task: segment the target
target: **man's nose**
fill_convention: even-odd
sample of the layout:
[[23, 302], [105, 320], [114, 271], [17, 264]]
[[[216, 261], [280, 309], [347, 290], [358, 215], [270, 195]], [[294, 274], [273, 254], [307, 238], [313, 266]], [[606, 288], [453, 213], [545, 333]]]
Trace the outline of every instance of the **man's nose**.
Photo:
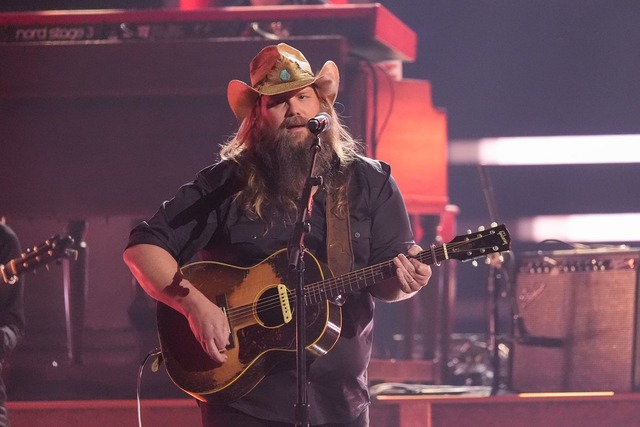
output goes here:
[[301, 115], [300, 105], [292, 98], [286, 102], [287, 108], [287, 115], [290, 116]]

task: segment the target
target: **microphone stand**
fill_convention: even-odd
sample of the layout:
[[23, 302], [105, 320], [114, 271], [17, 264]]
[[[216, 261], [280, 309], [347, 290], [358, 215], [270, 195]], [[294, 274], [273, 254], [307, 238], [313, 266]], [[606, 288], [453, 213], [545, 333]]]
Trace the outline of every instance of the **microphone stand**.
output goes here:
[[[499, 301], [500, 293], [498, 289], [498, 278], [502, 278], [504, 283], [507, 294], [512, 294], [510, 279], [507, 268], [503, 265], [504, 259], [502, 255], [492, 254], [488, 257], [489, 271], [487, 286], [487, 298], [490, 302], [490, 306], [488, 316], [488, 346], [491, 356], [493, 375], [491, 390], [491, 395], [495, 396], [498, 392], [500, 388], [500, 376], [501, 366], [500, 355], [499, 322], [500, 315], [499, 310]], [[494, 193], [484, 165], [479, 165], [479, 171], [483, 190], [489, 213], [490, 219], [492, 223], [497, 223], [498, 219], [497, 206]]]
[[[491, 302], [488, 325], [489, 325], [489, 347], [491, 354], [493, 376], [491, 390], [491, 396], [497, 395], [500, 389], [501, 369], [500, 344], [505, 341], [512, 341], [500, 336], [498, 322], [500, 318], [499, 304], [500, 294], [503, 293], [512, 303], [510, 307], [512, 311], [516, 309], [508, 268], [504, 264], [508, 262], [502, 255], [492, 254], [489, 258], [489, 273], [487, 289], [488, 289], [488, 297]], [[501, 293], [499, 287], [499, 279], [502, 279], [504, 288]], [[514, 336], [512, 330], [510, 335]]]
[[[531, 335], [526, 326], [518, 306], [510, 273], [513, 269], [514, 263], [513, 257], [493, 254], [488, 257], [490, 268], [487, 286], [487, 297], [491, 304], [488, 321], [489, 349], [492, 355], [492, 368], [494, 373], [491, 390], [491, 395], [496, 395], [500, 387], [500, 373], [501, 365], [499, 344], [500, 343], [498, 327], [499, 311], [498, 303], [500, 294], [497, 279], [501, 279], [503, 284], [503, 293], [508, 300], [510, 311], [510, 329], [508, 337], [501, 340], [510, 343], [509, 359], [511, 363], [513, 346], [516, 342], [521, 345], [557, 348], [565, 345], [565, 340], [557, 337]], [[479, 169], [481, 181], [490, 216], [491, 222], [498, 222], [497, 204], [491, 183], [484, 165], [480, 165]]]
[[309, 172], [298, 206], [298, 216], [288, 247], [289, 272], [288, 270], [289, 284], [295, 283], [296, 299], [295, 309], [296, 313], [296, 359], [297, 381], [297, 402], [295, 406], [295, 414], [296, 426], [309, 427], [309, 407], [307, 390], [306, 340], [306, 328], [304, 274], [305, 267], [304, 258], [304, 234], [310, 231], [310, 224], [306, 220], [312, 206], [312, 188], [322, 185], [322, 177], [316, 177], [312, 176], [318, 153], [321, 149], [319, 135], [320, 131], [315, 133], [315, 140], [311, 147], [313, 155]]

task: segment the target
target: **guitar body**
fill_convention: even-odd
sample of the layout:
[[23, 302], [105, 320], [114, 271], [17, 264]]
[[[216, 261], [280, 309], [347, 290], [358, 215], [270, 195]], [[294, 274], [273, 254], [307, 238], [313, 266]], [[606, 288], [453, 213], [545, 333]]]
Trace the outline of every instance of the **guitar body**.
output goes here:
[[[259, 383], [271, 369], [282, 363], [295, 363], [296, 337], [295, 312], [292, 319], [285, 319], [277, 285], [286, 284], [288, 261], [286, 250], [280, 250], [257, 265], [247, 268], [214, 262], [198, 262], [185, 266], [182, 270], [185, 277], [210, 300], [226, 311], [231, 330], [230, 345], [227, 350], [228, 361], [223, 364], [213, 361], [204, 351], [191, 332], [187, 319], [182, 314], [159, 302], [157, 313], [157, 325], [164, 363], [171, 379], [182, 390], [200, 400], [216, 403], [228, 403], [245, 395]], [[340, 333], [342, 319], [340, 307], [327, 301], [306, 306], [306, 348], [311, 356], [320, 356], [326, 353], [335, 345]], [[330, 276], [330, 271], [309, 253], [305, 253], [305, 283], [313, 283], [323, 280], [325, 275]], [[288, 291], [286, 297], [292, 313], [295, 309], [295, 295]]]
[[[202, 401], [217, 403], [228, 403], [245, 395], [257, 385], [270, 371], [283, 362], [294, 364], [296, 347], [295, 292], [287, 288], [288, 258], [285, 250], [280, 250], [253, 267], [245, 268], [214, 262], [199, 262], [185, 266], [182, 270], [185, 277], [210, 300], [225, 310], [231, 329], [230, 344], [227, 348], [228, 361], [223, 364], [213, 361], [203, 350], [193, 335], [185, 316], [159, 302], [157, 315], [158, 331], [163, 357], [168, 374], [176, 385], [187, 393]], [[397, 276], [393, 259], [336, 277], [309, 253], [305, 252], [305, 274], [306, 348], [311, 356], [323, 356], [337, 343], [342, 325], [342, 314], [339, 306], [331, 302], [344, 295]], [[501, 225], [462, 236], [457, 236], [449, 243], [438, 246], [434, 245], [413, 257], [430, 266], [449, 259], [465, 260], [509, 250], [510, 236], [505, 226]]]

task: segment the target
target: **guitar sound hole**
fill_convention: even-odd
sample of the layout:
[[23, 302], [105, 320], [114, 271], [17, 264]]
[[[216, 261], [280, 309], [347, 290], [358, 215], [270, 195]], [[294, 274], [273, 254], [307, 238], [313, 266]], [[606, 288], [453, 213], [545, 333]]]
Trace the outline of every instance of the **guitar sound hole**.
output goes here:
[[266, 327], [270, 328], [274, 328], [282, 326], [285, 323], [278, 295], [277, 287], [267, 288], [260, 296], [255, 308], [258, 321]]

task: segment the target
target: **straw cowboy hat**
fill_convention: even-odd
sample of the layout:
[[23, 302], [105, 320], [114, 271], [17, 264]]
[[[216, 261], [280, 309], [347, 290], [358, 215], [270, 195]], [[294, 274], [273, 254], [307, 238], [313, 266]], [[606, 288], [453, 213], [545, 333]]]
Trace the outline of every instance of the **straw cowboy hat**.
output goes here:
[[327, 61], [317, 75], [314, 75], [307, 60], [300, 51], [284, 43], [265, 47], [255, 56], [250, 65], [250, 72], [251, 86], [239, 80], [233, 80], [229, 83], [227, 94], [229, 104], [234, 114], [239, 120], [243, 120], [249, 113], [261, 95], [275, 95], [302, 88], [314, 84], [317, 88], [319, 95], [333, 104], [337, 96], [339, 85], [339, 72], [336, 64], [332, 61]]

